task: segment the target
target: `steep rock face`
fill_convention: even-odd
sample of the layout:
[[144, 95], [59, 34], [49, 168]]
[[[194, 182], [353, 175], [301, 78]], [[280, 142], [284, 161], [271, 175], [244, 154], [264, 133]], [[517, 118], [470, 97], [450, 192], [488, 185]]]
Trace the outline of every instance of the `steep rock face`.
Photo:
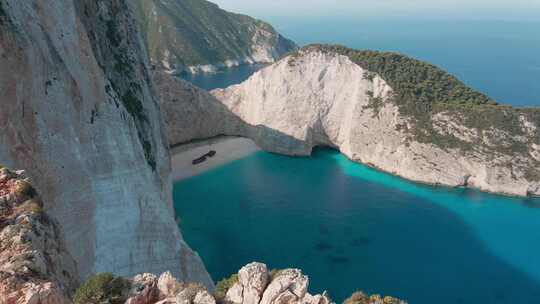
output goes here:
[[[244, 121], [248, 129], [264, 127], [265, 132], [243, 132], [247, 136], [252, 137], [262, 148], [274, 152], [292, 155], [309, 155], [314, 146], [321, 145], [334, 147], [353, 160], [364, 163], [415, 181], [452, 186], [469, 186], [493, 192], [515, 195], [540, 195], [539, 155], [540, 151], [540, 111], [515, 109], [487, 104], [468, 106], [445, 104], [445, 110], [426, 110], [422, 119], [418, 116], [406, 115], [398, 94], [381, 75], [362, 67], [351, 60], [353, 55], [347, 56], [326, 47], [308, 47], [255, 74], [242, 84], [211, 92], [215, 97], [233, 113]], [[477, 121], [467, 116], [467, 112], [486, 113], [493, 116], [479, 115], [489, 127], [485, 128], [470, 126]], [[437, 69], [444, 79], [449, 79], [449, 86], [458, 84], [460, 90], [465, 90], [464, 96], [482, 96], [468, 89], [463, 89], [461, 83]], [[397, 68], [408, 69], [399, 64], [421, 64], [415, 60], [410, 63], [398, 56], [396, 66], [390, 67], [390, 71]], [[422, 100], [413, 101], [412, 107], [423, 106]], [[429, 66], [428, 73], [434, 68]]]
[[170, 144], [174, 145], [188, 142], [192, 140], [211, 138], [220, 135], [246, 135], [246, 124], [217, 99], [208, 92], [193, 85], [177, 77], [172, 76], [168, 73], [156, 71], [153, 77], [161, 102], [161, 109], [166, 128], [167, 136]]
[[198, 256], [184, 243], [174, 220], [171, 195], [170, 162], [165, 136], [162, 132], [160, 111], [148, 70], [145, 49], [125, 1], [26, 1], [4, 0], [0, 4], [0, 89], [1, 95], [0, 124], [0, 163], [25, 170], [43, 196], [46, 211], [61, 223], [68, 249], [77, 261], [81, 279], [92, 273], [106, 271], [124, 275], [131, 275], [142, 272], [160, 273], [169, 270], [180, 278], [213, 285]]
[[0, 168], [0, 304], [31, 303], [53, 304], [70, 303], [69, 297], [77, 285], [77, 271], [75, 262], [66, 249], [58, 223], [46, 215], [42, 210], [42, 201], [35, 190], [21, 172], [12, 172], [4, 168]]
[[288, 52], [296, 48], [295, 44], [278, 33], [268, 23], [243, 15], [231, 13], [223, 10], [213, 3], [203, 0], [175, 0], [171, 1], [157, 0], [136, 0], [135, 6], [139, 20], [143, 27], [146, 42], [152, 63], [162, 69], [177, 73], [184, 72], [194, 73], [203, 72], [214, 72], [221, 68], [236, 66], [242, 64], [265, 63], [272, 63]]

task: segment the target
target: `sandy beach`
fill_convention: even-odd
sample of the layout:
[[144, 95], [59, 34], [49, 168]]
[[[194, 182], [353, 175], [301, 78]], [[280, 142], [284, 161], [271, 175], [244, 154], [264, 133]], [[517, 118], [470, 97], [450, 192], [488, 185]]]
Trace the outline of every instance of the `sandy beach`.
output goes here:
[[[212, 169], [233, 161], [244, 157], [261, 150], [251, 139], [236, 137], [226, 137], [224, 136], [202, 141], [199, 141], [178, 146], [171, 149], [172, 159], [172, 176], [174, 182], [198, 175]], [[195, 165], [191, 164], [193, 160], [198, 158], [212, 150], [216, 151], [216, 155], [212, 157], [207, 157], [207, 160], [202, 163]]]

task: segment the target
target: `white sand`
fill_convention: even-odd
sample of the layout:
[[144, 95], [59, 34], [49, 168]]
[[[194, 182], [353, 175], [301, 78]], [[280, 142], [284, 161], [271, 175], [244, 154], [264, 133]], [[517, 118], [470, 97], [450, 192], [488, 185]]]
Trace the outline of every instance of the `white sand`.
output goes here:
[[[219, 137], [213, 139], [196, 142], [178, 146], [171, 150], [172, 158], [172, 175], [173, 181], [179, 181], [205, 172], [230, 162], [247, 156], [261, 150], [252, 140], [246, 138], [234, 137]], [[218, 153], [213, 157], [208, 157], [206, 161], [193, 166], [192, 161], [211, 151], [212, 149]]]

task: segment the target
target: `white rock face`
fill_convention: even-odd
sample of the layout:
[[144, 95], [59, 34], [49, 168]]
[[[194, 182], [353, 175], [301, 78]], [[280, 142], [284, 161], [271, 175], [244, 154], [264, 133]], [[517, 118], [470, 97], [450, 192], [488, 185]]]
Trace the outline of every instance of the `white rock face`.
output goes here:
[[[295, 58], [288, 57], [273, 65], [258, 72], [242, 84], [211, 92], [216, 98], [245, 123], [241, 132], [236, 128], [234, 134], [229, 134], [229, 125], [216, 132], [230, 135], [244, 135], [252, 138], [263, 148], [269, 151], [292, 155], [309, 155], [313, 147], [320, 145], [335, 147], [352, 160], [367, 164], [414, 181], [452, 186], [471, 186], [482, 190], [513, 195], [539, 195], [540, 182], [527, 179], [525, 172], [527, 165], [534, 164], [531, 160], [538, 155], [538, 147], [531, 145], [531, 158], [509, 155], [477, 152], [465, 154], [459, 150], [444, 150], [434, 145], [417, 142], [403, 129], [415, 122], [409, 118], [401, 116], [396, 105], [389, 100], [393, 89], [380, 77], [374, 74], [373, 81], [364, 76], [366, 71], [346, 57], [333, 53], [310, 50], [304, 51]], [[442, 134], [450, 133], [463, 140], [471, 140], [477, 136], [476, 131], [458, 124], [451, 118], [441, 115], [433, 118], [434, 128]], [[382, 99], [381, 107], [377, 110], [371, 103], [371, 96]], [[494, 139], [498, 136], [507, 136], [498, 130], [492, 130], [486, 137]], [[531, 131], [535, 126], [526, 120], [522, 126]]]
[[330, 299], [325, 295], [312, 295], [308, 293], [308, 289], [309, 281], [308, 277], [302, 274], [301, 270], [295, 269], [287, 269], [278, 271], [272, 278], [265, 264], [259, 263], [252, 263], [243, 267], [238, 273], [238, 282], [233, 285], [227, 292], [225, 299], [225, 303], [243, 304], [298, 304], [302, 303], [309, 304], [330, 304]]
[[0, 104], [0, 163], [15, 168], [25, 169], [42, 195], [48, 212], [61, 223], [69, 250], [77, 262], [81, 280], [96, 272], [111, 272], [122, 275], [132, 275], [142, 272], [160, 273], [169, 270], [179, 278], [204, 283], [211, 287], [212, 283], [198, 256], [185, 244], [174, 220], [171, 195], [170, 160], [153, 85], [147, 71], [146, 54], [125, 2], [67, 1], [27, 1], [5, 0], [1, 3], [4, 14], [0, 21]]

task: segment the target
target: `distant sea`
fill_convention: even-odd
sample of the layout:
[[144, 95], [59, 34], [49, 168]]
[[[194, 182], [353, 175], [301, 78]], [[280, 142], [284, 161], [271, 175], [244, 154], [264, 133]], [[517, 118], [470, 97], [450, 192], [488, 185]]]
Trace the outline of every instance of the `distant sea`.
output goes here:
[[[268, 21], [281, 33], [301, 45], [313, 43], [331, 43], [342, 44], [352, 48], [399, 52], [434, 64], [450, 72], [472, 87], [490, 96], [499, 102], [519, 106], [540, 106], [540, 22], [480, 21], [435, 19], [431, 20], [425, 19], [419, 20], [403, 19], [373, 20], [360, 18], [342, 17], [309, 18], [305, 17], [266, 17]], [[244, 66], [215, 75], [200, 75], [187, 79], [202, 87], [208, 89], [223, 87], [243, 81], [261, 67], [248, 67]]]

